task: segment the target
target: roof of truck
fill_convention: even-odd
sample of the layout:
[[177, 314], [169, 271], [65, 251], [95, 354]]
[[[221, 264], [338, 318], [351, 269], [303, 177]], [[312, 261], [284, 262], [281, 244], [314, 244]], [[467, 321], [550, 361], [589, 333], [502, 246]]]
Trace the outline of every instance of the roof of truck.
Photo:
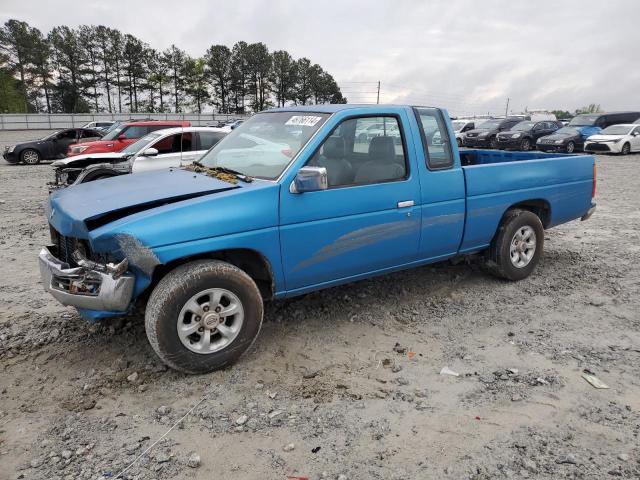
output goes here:
[[405, 105], [381, 104], [321, 104], [317, 105], [293, 106], [275, 108], [266, 111], [271, 112], [306, 112], [329, 113], [335, 113], [341, 111], [350, 109], [375, 108], [398, 107], [401, 108], [410, 108], [413, 106]]

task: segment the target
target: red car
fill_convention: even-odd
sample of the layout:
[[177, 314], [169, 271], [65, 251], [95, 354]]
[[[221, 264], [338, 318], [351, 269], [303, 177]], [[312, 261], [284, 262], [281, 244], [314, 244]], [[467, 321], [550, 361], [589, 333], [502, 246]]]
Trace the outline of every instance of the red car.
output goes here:
[[119, 152], [127, 146], [152, 131], [168, 128], [181, 127], [179, 126], [188, 127], [192, 124], [188, 121], [169, 121], [157, 120], [155, 121], [147, 121], [127, 122], [123, 123], [114, 129], [99, 140], [70, 146], [67, 152], [67, 157], [83, 154], [104, 153]]

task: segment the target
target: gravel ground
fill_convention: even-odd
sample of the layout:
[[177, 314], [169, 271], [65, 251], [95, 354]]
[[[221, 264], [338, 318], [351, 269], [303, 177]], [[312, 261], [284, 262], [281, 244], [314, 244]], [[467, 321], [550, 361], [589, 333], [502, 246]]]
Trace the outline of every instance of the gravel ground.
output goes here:
[[[472, 265], [438, 264], [320, 292], [291, 301], [268, 303], [262, 333], [249, 354], [233, 367], [207, 375], [189, 377], [166, 369], [156, 358], [146, 340], [141, 318], [135, 316], [92, 325], [42, 292], [36, 261], [39, 248], [49, 237], [42, 209], [52, 168], [0, 165], [0, 264], [0, 479], [112, 479], [160, 438], [122, 477], [134, 479], [285, 479], [289, 476], [344, 479], [640, 478], [640, 154], [627, 157], [599, 157], [598, 211], [589, 222], [575, 222], [547, 231], [544, 260], [532, 277], [516, 284], [495, 280]], [[611, 388], [596, 390], [580, 376], [587, 368]], [[460, 373], [459, 377], [439, 375], [444, 366]], [[0, 132], [0, 144], [16, 141]]]

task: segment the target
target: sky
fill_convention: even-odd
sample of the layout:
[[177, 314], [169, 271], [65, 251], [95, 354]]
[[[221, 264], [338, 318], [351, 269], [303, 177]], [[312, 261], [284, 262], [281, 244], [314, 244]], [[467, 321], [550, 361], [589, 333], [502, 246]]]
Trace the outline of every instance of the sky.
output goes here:
[[375, 103], [378, 81], [381, 103], [406, 103], [445, 107], [455, 114], [504, 114], [509, 98], [509, 112], [517, 113], [525, 109], [554, 109], [573, 110], [593, 103], [605, 110], [640, 109], [640, 0], [324, 0], [319, 1], [291, 0], [188, 1], [142, 0], [124, 2], [92, 1], [1, 0], [0, 21], [16, 17], [45, 32], [57, 25], [103, 24], [133, 34], [157, 49], [164, 49], [173, 43], [195, 56], [202, 55], [211, 44], [225, 44], [231, 47], [236, 41], [264, 42], [271, 51], [285, 49], [295, 57], [307, 57], [332, 74], [350, 103]]

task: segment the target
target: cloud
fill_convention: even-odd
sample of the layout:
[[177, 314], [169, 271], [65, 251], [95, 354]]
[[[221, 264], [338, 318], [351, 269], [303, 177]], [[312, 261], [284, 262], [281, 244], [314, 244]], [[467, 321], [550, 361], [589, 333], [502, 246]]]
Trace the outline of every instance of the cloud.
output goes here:
[[600, 104], [607, 109], [640, 109], [638, 57], [640, 2], [633, 0], [579, 0], [520, 2], [501, 0], [397, 0], [393, 1], [327, 0], [316, 2], [280, 0], [244, 0], [240, 2], [215, 2], [200, 0], [179, 3], [164, 0], [117, 3], [85, 0], [79, 8], [77, 1], [61, 0], [54, 2], [33, 0], [27, 4], [16, 0], [2, 0], [0, 19], [20, 18], [45, 31], [56, 25], [105, 24], [133, 34], [160, 50], [174, 43], [194, 55], [202, 55], [209, 45], [219, 43], [230, 45], [239, 40], [265, 42], [271, 50], [286, 49], [296, 57], [306, 56], [331, 72], [351, 100], [375, 102], [377, 82], [381, 81], [382, 102], [414, 103], [444, 106], [457, 113], [504, 113], [507, 97], [514, 112], [526, 107], [574, 109], [590, 103]]

